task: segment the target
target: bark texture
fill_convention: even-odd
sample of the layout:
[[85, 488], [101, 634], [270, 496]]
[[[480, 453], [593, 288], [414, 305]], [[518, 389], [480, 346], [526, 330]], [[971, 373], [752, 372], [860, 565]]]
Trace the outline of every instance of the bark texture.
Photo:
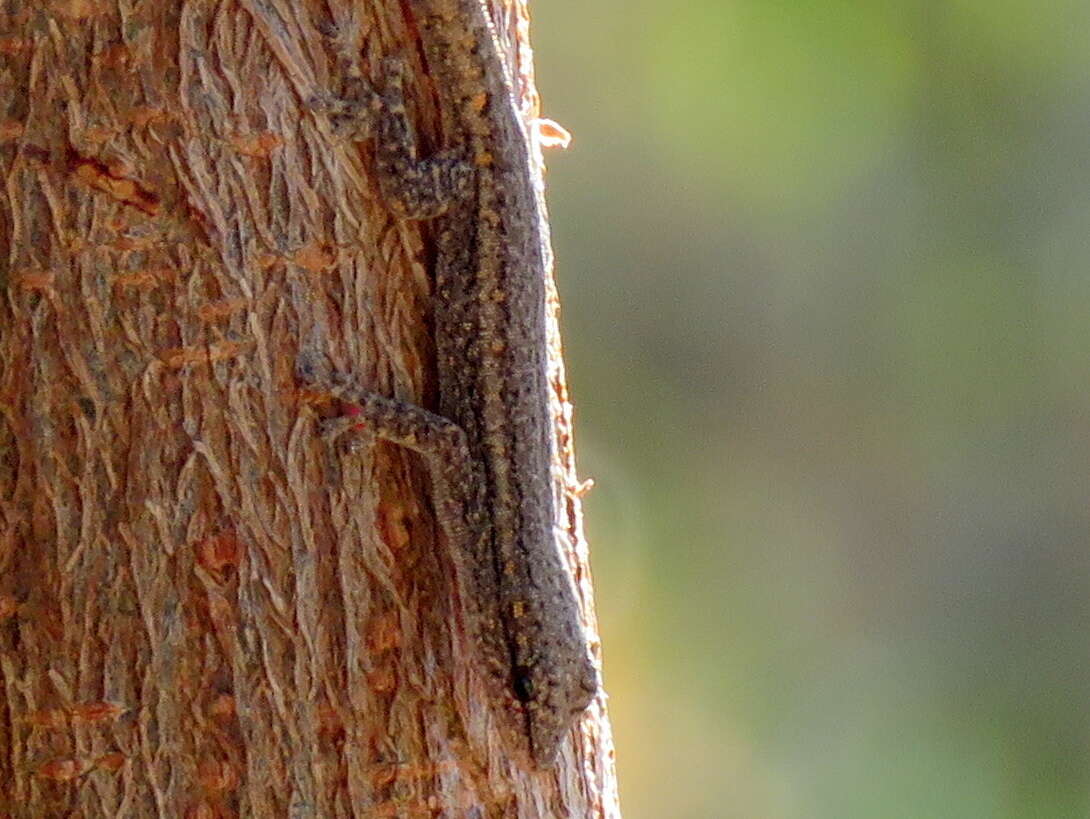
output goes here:
[[[551, 773], [533, 773], [511, 765], [492, 729], [455, 599], [450, 561], [437, 546], [424, 470], [411, 454], [382, 443], [345, 450], [322, 439], [319, 421], [330, 408], [297, 385], [296, 366], [301, 359], [385, 394], [434, 406], [427, 225], [393, 220], [378, 195], [368, 144], [341, 141], [303, 105], [312, 93], [339, 90], [345, 51], [361, 54], [365, 73], [390, 53], [415, 52], [412, 18], [403, 3], [348, 0], [0, 0], [0, 578], [0, 816], [492, 816], [549, 817], [617, 815], [610, 735], [601, 700], [585, 718], [578, 742]], [[552, 344], [559, 476], [571, 488], [563, 515], [573, 541], [572, 563], [588, 613], [591, 599], [556, 327]], [[522, 6], [496, 7], [528, 121], [537, 113]], [[412, 101], [419, 122], [436, 138], [434, 99], [421, 75]]]

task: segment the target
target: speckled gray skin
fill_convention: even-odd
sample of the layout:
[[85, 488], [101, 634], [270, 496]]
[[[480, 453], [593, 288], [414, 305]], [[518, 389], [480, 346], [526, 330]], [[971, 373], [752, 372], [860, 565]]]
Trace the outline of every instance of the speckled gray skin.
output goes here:
[[589, 654], [573, 584], [555, 529], [552, 441], [546, 361], [545, 270], [527, 147], [485, 6], [478, 0], [410, 0], [408, 4], [424, 46], [427, 72], [433, 77], [439, 101], [446, 150], [421, 161], [403, 100], [401, 61], [387, 61], [381, 100], [370, 101], [380, 183], [389, 207], [405, 219], [433, 219], [436, 252], [434, 317], [439, 383], [438, 414], [373, 395], [342, 395], [355, 401], [350, 413], [366, 419], [375, 434], [423, 453], [430, 464], [437, 515], [455, 556], [462, 595], [467, 598], [488, 689], [510, 750], [544, 767], [554, 762], [559, 746], [598, 691], [598, 675]]

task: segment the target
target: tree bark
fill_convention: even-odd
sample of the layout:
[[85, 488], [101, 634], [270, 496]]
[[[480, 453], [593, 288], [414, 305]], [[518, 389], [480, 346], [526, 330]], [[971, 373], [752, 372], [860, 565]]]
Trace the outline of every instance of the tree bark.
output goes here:
[[[386, 54], [418, 53], [409, 3], [348, 0], [0, 0], [0, 286], [0, 761], [0, 816], [549, 816], [618, 816], [609, 728], [601, 695], [554, 770], [536, 773], [508, 760], [482, 696], [447, 557], [438, 546], [425, 471], [416, 456], [384, 442], [338, 448], [321, 435], [327, 403], [299, 386], [295, 370], [303, 358], [375, 391], [434, 407], [428, 225], [395, 220], [382, 204], [368, 144], [346, 142], [306, 108], [307, 92], [341, 88], [340, 52], [355, 51], [373, 77]], [[590, 632], [596, 634], [553, 297], [551, 347], [559, 475], [566, 486], [564, 520], [574, 546], [570, 555]], [[506, 0], [494, 10], [530, 133], [537, 110], [522, 3]], [[415, 59], [411, 109], [432, 146], [438, 139], [434, 90]]]

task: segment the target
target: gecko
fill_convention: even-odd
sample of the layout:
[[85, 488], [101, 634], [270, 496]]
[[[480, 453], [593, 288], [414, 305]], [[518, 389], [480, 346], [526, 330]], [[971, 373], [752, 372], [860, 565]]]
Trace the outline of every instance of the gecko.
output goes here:
[[411, 0], [407, 4], [419, 33], [426, 69], [436, 86], [445, 148], [423, 159], [404, 100], [405, 60], [399, 56], [384, 60], [382, 90], [356, 95], [365, 102], [380, 192], [398, 218], [429, 221], [435, 246], [433, 312], [438, 390], [436, 411], [364, 391], [340, 390], [344, 429], [364, 427], [370, 434], [418, 452], [427, 462], [436, 517], [453, 557], [488, 695], [506, 744], [542, 768], [552, 765], [572, 726], [597, 695], [599, 682], [556, 522], [552, 460], [553, 439], [547, 368], [546, 271], [529, 155], [508, 75], [484, 0]]

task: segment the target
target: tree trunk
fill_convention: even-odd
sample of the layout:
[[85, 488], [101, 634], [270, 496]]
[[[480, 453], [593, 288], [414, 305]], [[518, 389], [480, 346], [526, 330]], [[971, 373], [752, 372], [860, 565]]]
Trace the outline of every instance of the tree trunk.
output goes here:
[[[510, 760], [481, 692], [448, 557], [438, 546], [425, 471], [417, 456], [387, 443], [335, 446], [321, 432], [330, 407], [296, 380], [302, 358], [380, 393], [435, 406], [428, 224], [394, 219], [379, 194], [370, 144], [345, 141], [307, 107], [309, 93], [342, 88], [344, 53], [361, 54], [364, 75], [375, 76], [384, 55], [419, 53], [410, 2], [341, 0], [0, 0], [0, 280], [0, 669], [0, 816], [492, 816], [617, 816], [610, 733], [600, 695], [554, 769], [542, 774]], [[594, 624], [553, 298], [552, 355], [558, 464], [566, 489], [570, 557], [591, 634]], [[528, 124], [537, 110], [522, 3], [507, 0], [493, 10]], [[412, 58], [409, 107], [430, 146], [439, 140], [434, 91]]]

